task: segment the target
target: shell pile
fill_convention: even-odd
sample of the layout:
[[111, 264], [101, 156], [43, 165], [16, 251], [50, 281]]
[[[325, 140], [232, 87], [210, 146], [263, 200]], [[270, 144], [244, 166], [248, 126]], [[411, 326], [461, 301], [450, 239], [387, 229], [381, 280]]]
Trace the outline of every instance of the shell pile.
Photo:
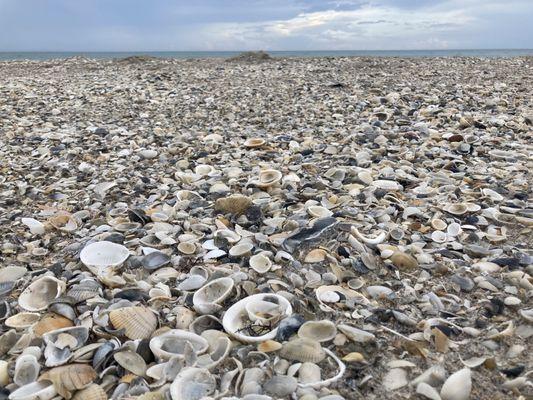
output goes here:
[[215, 60], [162, 60], [145, 58], [100, 61], [76, 58], [67, 60], [0, 62], [0, 352], [0, 400], [104, 399], [239, 400], [327, 400], [420, 398], [445, 400], [531, 398], [533, 315], [532, 199], [533, 111], [531, 104], [533, 66], [531, 58], [381, 58], [273, 59], [261, 63]]

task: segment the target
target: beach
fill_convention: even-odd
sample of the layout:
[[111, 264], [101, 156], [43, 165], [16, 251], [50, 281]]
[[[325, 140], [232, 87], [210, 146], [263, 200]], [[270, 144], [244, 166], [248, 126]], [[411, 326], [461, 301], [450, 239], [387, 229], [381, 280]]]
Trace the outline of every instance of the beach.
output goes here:
[[[23, 399], [16, 389], [44, 375], [46, 395], [85, 398], [91, 389], [95, 399], [124, 398], [188, 400], [207, 399], [272, 399], [327, 400], [424, 398], [445, 400], [531, 398], [533, 317], [533, 212], [531, 191], [533, 160], [533, 57], [488, 58], [466, 57], [271, 57], [251, 54], [245, 57], [202, 59], [164, 59], [140, 56], [99, 60], [77, 57], [50, 61], [0, 61], [0, 348], [0, 398]], [[61, 383], [53, 373], [81, 376], [82, 385]]]

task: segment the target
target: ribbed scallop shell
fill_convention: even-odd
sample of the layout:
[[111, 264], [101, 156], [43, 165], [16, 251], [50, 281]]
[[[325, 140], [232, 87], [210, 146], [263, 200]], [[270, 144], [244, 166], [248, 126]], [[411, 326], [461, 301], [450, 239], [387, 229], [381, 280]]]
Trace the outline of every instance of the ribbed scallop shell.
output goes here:
[[51, 369], [40, 376], [39, 380], [49, 380], [53, 383], [56, 390], [61, 396], [68, 400], [72, 397], [72, 392], [83, 389], [93, 382], [98, 377], [95, 371], [91, 366], [84, 364], [70, 364]]
[[280, 356], [288, 360], [317, 363], [323, 360], [326, 355], [319, 342], [308, 338], [299, 338], [285, 343], [280, 351]]
[[111, 311], [109, 315], [111, 322], [116, 329], [124, 329], [125, 336], [131, 339], [145, 339], [149, 338], [155, 330], [157, 325], [157, 316], [149, 309], [144, 307], [137, 306], [133, 307], [127, 307]]
[[77, 391], [73, 396], [72, 400], [107, 400], [108, 398], [106, 393], [102, 387], [97, 384], [92, 384], [84, 389]]

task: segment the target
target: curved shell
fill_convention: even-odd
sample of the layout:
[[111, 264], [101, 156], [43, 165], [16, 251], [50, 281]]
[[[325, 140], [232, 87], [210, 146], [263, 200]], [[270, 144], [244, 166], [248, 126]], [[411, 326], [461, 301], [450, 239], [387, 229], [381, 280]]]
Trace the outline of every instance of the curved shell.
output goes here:
[[196, 365], [199, 367], [210, 369], [215, 367], [221, 363], [228, 355], [232, 347], [231, 340], [227, 337], [219, 337], [214, 344], [213, 350], [208, 354], [201, 355], [198, 359]]
[[39, 375], [40, 369], [40, 365], [37, 360], [36, 356], [29, 354], [22, 354], [17, 358], [15, 366], [15, 371], [14, 375], [13, 380], [18, 386], [23, 386], [36, 381]]
[[193, 296], [193, 304], [196, 311], [203, 314], [215, 312], [221, 308], [220, 305], [231, 293], [234, 287], [234, 280], [228, 277], [222, 277], [209, 282], [196, 291]]
[[117, 363], [127, 371], [139, 376], [144, 376], [146, 371], [147, 367], [145, 360], [137, 353], [130, 350], [116, 352], [113, 357]]
[[167, 361], [171, 358], [176, 356], [180, 357], [184, 357], [187, 348], [187, 344], [191, 346], [193, 351], [197, 354], [201, 354], [206, 352], [209, 345], [206, 339], [192, 332], [178, 329], [173, 329], [152, 338], [149, 345], [152, 352], [157, 359]]
[[33, 218], [21, 218], [21, 222], [29, 228], [30, 232], [34, 235], [41, 235], [45, 233], [45, 226], [39, 221]]
[[52, 382], [58, 394], [68, 400], [72, 397], [72, 393], [76, 390], [80, 390], [86, 387], [96, 379], [97, 375], [93, 368], [91, 366], [84, 364], [70, 364], [63, 366], [57, 367], [47, 371], [40, 376], [39, 381], [48, 380]]
[[99, 242], [92, 243], [84, 247], [80, 254], [80, 259], [82, 263], [98, 275], [107, 272], [108, 269], [116, 268], [126, 261], [130, 254], [128, 249], [124, 246], [108, 241], [101, 241]]
[[214, 393], [216, 386], [216, 381], [214, 376], [207, 369], [203, 368], [186, 367], [179, 373], [173, 382], [170, 387], [170, 392], [172, 400], [200, 400]]
[[268, 272], [272, 266], [272, 262], [264, 253], [260, 253], [250, 257], [249, 261], [249, 265], [252, 269], [261, 274]]
[[171, 260], [170, 256], [160, 251], [153, 251], [142, 258], [141, 264], [144, 268], [148, 270], [155, 270], [160, 268], [168, 264]]
[[243, 241], [233, 246], [229, 249], [229, 255], [233, 257], [241, 257], [246, 255], [250, 253], [254, 246], [252, 242], [245, 242]]
[[0, 283], [9, 282], [14, 282], [21, 278], [26, 274], [27, 270], [27, 268], [18, 266], [6, 266], [8, 267], [0, 268]]
[[18, 329], [24, 329], [33, 325], [40, 319], [40, 314], [36, 313], [28, 312], [21, 312], [10, 317], [5, 320], [4, 323], [7, 327]]
[[447, 225], [447, 223], [443, 220], [439, 218], [435, 218], [431, 220], [431, 225], [435, 230], [442, 231], [446, 229]]
[[255, 148], [263, 146], [266, 142], [265, 139], [255, 137], [257, 138], [249, 138], [244, 142], [244, 146], [250, 148]]
[[326, 354], [318, 341], [303, 337], [305, 338], [298, 338], [290, 341], [284, 344], [279, 353], [280, 356], [288, 360], [294, 361], [318, 363], [326, 357]]
[[18, 300], [20, 307], [28, 311], [41, 311], [47, 308], [53, 300], [59, 297], [64, 291], [66, 286], [65, 282], [49, 276], [45, 276], [36, 280], [25, 289], [20, 295]]
[[195, 253], [197, 249], [197, 248], [195, 243], [191, 241], [186, 241], [188, 242], [183, 242], [179, 243], [177, 247], [180, 252], [187, 255], [191, 255]]
[[400, 269], [408, 270], [413, 269], [418, 267], [418, 263], [416, 259], [410, 255], [406, 253], [399, 251], [395, 251], [390, 258], [393, 264]]
[[32, 328], [35, 335], [40, 336], [44, 335], [45, 333], [59, 329], [73, 326], [73, 322], [69, 319], [62, 316], [54, 313], [50, 313], [41, 318]]
[[18, 388], [9, 395], [9, 400], [49, 400], [55, 397], [57, 392], [53, 384], [49, 380], [40, 381], [31, 383]]
[[72, 399], [73, 400], [107, 400], [108, 398], [106, 393], [100, 385], [96, 384], [92, 384], [87, 387], [83, 389], [76, 392]]
[[454, 204], [450, 204], [446, 205], [443, 209], [447, 212], [454, 215], [463, 215], [469, 211], [468, 205], [463, 203], [458, 203]]
[[117, 309], [110, 312], [109, 317], [111, 322], [116, 329], [123, 329], [125, 336], [131, 339], [146, 339], [150, 337], [157, 327], [157, 317], [150, 309], [140, 306], [136, 306], [132, 307], [126, 307]]
[[307, 212], [312, 216], [316, 218], [322, 218], [329, 217], [333, 215], [333, 212], [322, 206], [312, 205], [314, 206], [310, 206], [307, 208]]
[[331, 340], [335, 337], [337, 333], [337, 329], [335, 324], [328, 320], [322, 320], [318, 321], [308, 321], [303, 324], [298, 331], [298, 336], [301, 338], [307, 338], [315, 340], [319, 342], [323, 342]]
[[72, 351], [77, 349], [84, 345], [88, 338], [89, 332], [88, 327], [78, 326], [73, 327], [68, 327], [49, 332], [43, 335], [43, 339], [46, 344], [44, 354], [46, 361], [45, 365], [49, 367], [55, 367], [64, 364], [69, 361], [72, 355]]
[[256, 185], [261, 188], [267, 188], [271, 186], [272, 186], [280, 181], [282, 177], [282, 173], [279, 171], [272, 169], [267, 169], [262, 171], [261, 171], [259, 175], [259, 179], [256, 181]]
[[281, 308], [281, 318], [292, 315], [292, 307], [288, 300], [282, 296], [274, 294], [256, 294], [245, 298], [236, 303], [229, 308], [224, 315], [222, 323], [226, 332], [239, 341], [247, 343], [259, 343], [270, 339], [274, 339], [278, 330], [277, 326], [265, 332], [265, 328], [252, 325], [248, 318], [248, 314], [245, 306], [252, 301], [266, 301], [279, 304]]

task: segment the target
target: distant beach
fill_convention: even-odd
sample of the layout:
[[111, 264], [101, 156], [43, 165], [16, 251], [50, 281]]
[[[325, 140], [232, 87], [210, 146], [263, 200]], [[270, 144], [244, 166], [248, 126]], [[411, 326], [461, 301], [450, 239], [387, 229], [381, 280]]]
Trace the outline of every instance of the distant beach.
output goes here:
[[[267, 51], [271, 56], [276, 57], [397, 57], [504, 57], [533, 56], [533, 49], [454, 49], [450, 50], [363, 50], [329, 51]], [[136, 52], [81, 52], [0, 52], [0, 61], [17, 60], [38, 60], [61, 59], [76, 57], [84, 57], [94, 59], [113, 59], [144, 55], [162, 58], [191, 59], [216, 58], [230, 58], [238, 55], [241, 51], [188, 51]]]

